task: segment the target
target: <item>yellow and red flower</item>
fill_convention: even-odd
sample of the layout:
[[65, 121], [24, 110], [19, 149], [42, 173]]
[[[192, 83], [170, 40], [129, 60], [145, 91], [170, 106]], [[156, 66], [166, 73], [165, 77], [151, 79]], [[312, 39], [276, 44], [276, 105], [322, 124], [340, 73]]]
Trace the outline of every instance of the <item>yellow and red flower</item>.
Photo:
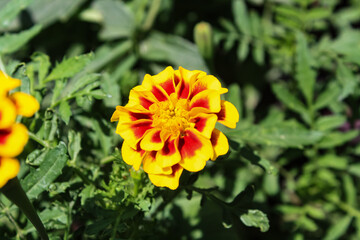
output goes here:
[[17, 115], [20, 115], [28, 117], [32, 116], [39, 108], [39, 104], [35, 98], [27, 94], [20, 92], [9, 94], [9, 91], [21, 85], [21, 80], [11, 78], [1, 71], [0, 72], [0, 188], [4, 186], [8, 181], [16, 176], [19, 170], [20, 166], [19, 162], [13, 158], [21, 153], [28, 140], [28, 134], [27, 129], [24, 125], [15, 122]]
[[122, 154], [123, 160], [137, 171], [143, 164], [143, 170], [147, 172], [153, 185], [175, 189], [179, 186], [179, 179], [184, 169], [191, 172], [197, 172], [203, 169], [209, 159], [214, 160], [220, 155], [227, 154], [229, 147], [228, 140], [222, 132], [214, 127], [217, 122], [234, 129], [240, 117], [234, 105], [229, 102], [220, 99], [220, 95], [227, 92], [227, 88], [222, 88], [218, 79], [201, 71], [190, 71], [181, 67], [176, 71], [172, 67], [168, 67], [163, 71], [155, 76], [146, 75], [141, 85], [134, 87], [130, 92], [128, 104], [124, 107], [118, 105], [110, 121], [119, 121], [116, 131], [124, 140], [122, 148]]

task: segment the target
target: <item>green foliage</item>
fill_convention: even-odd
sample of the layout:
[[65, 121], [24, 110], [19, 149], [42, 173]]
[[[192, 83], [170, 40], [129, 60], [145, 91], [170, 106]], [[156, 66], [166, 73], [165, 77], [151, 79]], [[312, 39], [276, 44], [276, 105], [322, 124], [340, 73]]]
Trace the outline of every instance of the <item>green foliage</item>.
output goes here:
[[[22, 163], [19, 177], [21, 184], [38, 211], [51, 239], [274, 239], [360, 239], [360, 218], [358, 185], [360, 173], [359, 125], [360, 121], [359, 98], [360, 32], [356, 29], [360, 22], [360, 5], [358, 1], [315, 1], [216, 0], [207, 5], [196, 1], [94, 0], [0, 0], [0, 69], [22, 81], [21, 91], [34, 95], [41, 104], [41, 109], [33, 118], [17, 119], [29, 128], [30, 140], [22, 155], [18, 157]], [[200, 173], [183, 174], [179, 189], [173, 191], [153, 186], [142, 171], [135, 171], [123, 162], [120, 151], [122, 140], [115, 132], [116, 124], [109, 121], [116, 105], [125, 105], [131, 88], [139, 84], [146, 73], [156, 74], [168, 65], [206, 71], [218, 77], [229, 90], [224, 99], [232, 102], [240, 113], [240, 120], [235, 130], [217, 126], [229, 138], [230, 152], [207, 165]], [[16, 207], [0, 195], [0, 239], [39, 239], [35, 229]], [[195, 26], [204, 20], [212, 30], [211, 54], [202, 57], [193, 35]]]

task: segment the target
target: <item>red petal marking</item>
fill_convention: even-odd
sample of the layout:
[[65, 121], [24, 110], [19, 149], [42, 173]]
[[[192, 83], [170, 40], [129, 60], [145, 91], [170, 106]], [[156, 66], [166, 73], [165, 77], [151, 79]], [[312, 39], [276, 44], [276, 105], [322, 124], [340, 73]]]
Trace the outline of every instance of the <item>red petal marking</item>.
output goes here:
[[172, 174], [170, 175], [175, 176], [176, 172], [180, 170], [182, 167], [181, 168], [180, 164], [176, 164], [172, 166]]
[[169, 99], [167, 97], [158, 87], [154, 86], [153, 87], [151, 91], [157, 99], [157, 100], [161, 102], [161, 101], [165, 101]]
[[173, 81], [171, 78], [167, 80], [163, 83], [159, 85], [166, 91], [169, 96], [170, 96], [171, 93], [175, 92], [175, 88], [173, 82]]
[[200, 149], [202, 147], [202, 143], [201, 142], [198, 138], [197, 135], [190, 131], [186, 131], [186, 135], [185, 136], [180, 138], [179, 141], [179, 150], [182, 157], [193, 157], [195, 154], [196, 150]]
[[180, 80], [180, 78], [178, 76], [174, 75], [174, 85], [177, 86], [179, 84]]
[[192, 104], [191, 108], [198, 107], [207, 108], [208, 110], [210, 106], [209, 105], [209, 100], [207, 99], [201, 98], [199, 99]]
[[2, 118], [2, 112], [0, 112], [0, 121]]
[[216, 146], [217, 145], [220, 134], [220, 131], [213, 131], [211, 136], [211, 140], [210, 138], [212, 145], [212, 146]]
[[226, 116], [226, 112], [225, 107], [222, 107], [219, 113], [217, 113], [218, 119], [218, 121], [223, 120], [224, 120]]
[[207, 89], [207, 86], [203, 85], [204, 84], [197, 83], [193, 89], [189, 98], [191, 100], [194, 96], [203, 91]]
[[189, 92], [189, 84], [187, 83], [184, 80], [182, 81], [179, 83], [180, 85], [178, 92], [178, 97], [181, 98], [185, 99], [188, 98]]
[[144, 97], [139, 97], [140, 103], [145, 109], [149, 109], [149, 107], [155, 102], [153, 102], [149, 100]]
[[160, 137], [160, 130], [156, 132], [155, 131], [155, 135], [154, 133], [151, 139], [151, 141], [157, 143], [161, 143], [162, 141]]
[[135, 121], [141, 119], [152, 119], [150, 114], [145, 113], [141, 113], [129, 112], [130, 116], [131, 116], [131, 120]]
[[173, 155], [176, 151], [175, 145], [175, 141], [174, 139], [169, 141], [169, 140], [165, 142], [163, 149], [161, 150], [161, 154], [164, 155]]
[[139, 122], [141, 123], [136, 123], [131, 126], [132, 130], [133, 129], [135, 137], [139, 137], [138, 138], [142, 137], [147, 130], [151, 128], [151, 124], [153, 123], [150, 122]]
[[207, 119], [207, 118], [200, 117], [196, 117], [195, 120], [195, 129], [196, 129], [201, 132], [203, 131], [206, 125]]
[[11, 132], [10, 130], [4, 129], [0, 129], [0, 144], [2, 144], [2, 145], [6, 143], [7, 138], [10, 136]]

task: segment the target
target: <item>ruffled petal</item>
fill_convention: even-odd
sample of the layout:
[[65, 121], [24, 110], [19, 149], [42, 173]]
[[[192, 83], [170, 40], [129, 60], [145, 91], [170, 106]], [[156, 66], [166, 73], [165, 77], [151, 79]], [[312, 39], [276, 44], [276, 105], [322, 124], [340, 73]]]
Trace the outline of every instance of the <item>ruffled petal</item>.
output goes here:
[[228, 151], [229, 149], [229, 145], [228, 140], [224, 134], [222, 132], [215, 128], [212, 133], [211, 136], [211, 143], [213, 147], [214, 151], [214, 154], [211, 160], [216, 160], [217, 157], [221, 155], [225, 155]]
[[156, 151], [152, 151], [147, 153], [143, 161], [143, 170], [149, 174], [163, 174], [167, 175], [172, 174], [172, 170], [171, 167], [161, 167], [156, 160]]
[[10, 90], [14, 89], [15, 88], [20, 86], [21, 85], [21, 81], [17, 79], [12, 78], [10, 77], [0, 70], [0, 80], [1, 84], [0, 93], [0, 97], [6, 96]]
[[169, 97], [172, 93], [176, 92], [175, 91], [174, 76], [174, 69], [170, 66], [158, 74], [153, 76], [152, 77], [154, 83], [157, 84], [163, 88]]
[[208, 138], [210, 138], [213, 130], [217, 121], [217, 117], [215, 114], [211, 114], [199, 113], [194, 117], [190, 119], [190, 122], [194, 123], [194, 128], [198, 131], [204, 136]]
[[[142, 86], [138, 86], [131, 90], [129, 96], [129, 101], [127, 105], [128, 106], [141, 106], [148, 110], [152, 104], [153, 105], [155, 102], [159, 102], [158, 101], [150, 91], [141, 90], [143, 91], [141, 91], [139, 90], [144, 88]], [[140, 87], [142, 88], [137, 88]]]
[[174, 165], [180, 162], [181, 158], [180, 152], [179, 152], [177, 147], [178, 143], [178, 139], [176, 138], [168, 138], [165, 142], [163, 148], [157, 152], [156, 156], [156, 160], [158, 164], [162, 167], [169, 167]]
[[143, 81], [142, 86], [148, 91], [150, 91], [159, 102], [165, 101], [169, 99], [169, 96], [165, 90], [159, 84], [155, 83], [155, 82], [152, 76], [148, 74], [146, 74]]
[[147, 151], [157, 151], [163, 148], [164, 144], [164, 140], [160, 133], [161, 133], [161, 129], [153, 128], [146, 133], [140, 143], [141, 148]]
[[192, 172], [197, 172], [203, 169], [206, 165], [206, 161], [213, 157], [213, 149], [210, 140], [201, 135], [200, 133], [195, 130], [185, 130], [182, 137], [179, 138], [178, 148], [180, 152], [182, 158], [179, 164], [185, 169]]
[[172, 167], [172, 173], [168, 175], [160, 174], [149, 174], [149, 178], [152, 183], [156, 186], [161, 187], [167, 187], [173, 190], [177, 189], [179, 185], [179, 180], [181, 175], [183, 171], [183, 168], [178, 164], [177, 164]]
[[219, 122], [226, 126], [230, 128], [236, 128], [236, 124], [239, 120], [239, 114], [235, 106], [231, 103], [227, 101], [222, 100], [221, 103], [221, 109], [219, 113], [217, 113], [218, 118], [218, 122]]
[[214, 90], [205, 90], [195, 96], [190, 102], [190, 109], [191, 109], [190, 113], [192, 116], [200, 112], [214, 113], [218, 113], [221, 109], [220, 102], [221, 104], [220, 96], [219, 92]]
[[32, 96], [28, 94], [20, 92], [16, 92], [12, 94], [11, 93], [10, 98], [15, 104], [17, 111], [18, 114], [26, 117], [30, 117], [32, 116], [39, 110], [40, 106], [40, 105], [36, 99]]
[[191, 95], [190, 93], [189, 100], [190, 100], [195, 96], [201, 92], [209, 89], [218, 91], [221, 94], [226, 93], [228, 90], [226, 88], [222, 88], [221, 85], [220, 81], [218, 79], [211, 75], [207, 75], [199, 79], [194, 84], [191, 90]]
[[9, 127], [15, 122], [16, 118], [16, 108], [13, 102], [7, 98], [3, 97], [0, 97], [0, 129], [4, 129]]
[[20, 167], [18, 160], [11, 158], [4, 157], [0, 157], [0, 188], [2, 188], [8, 181], [9, 180], [16, 177], [19, 171]]
[[138, 145], [136, 149], [135, 149], [131, 147], [126, 143], [128, 142], [124, 141], [121, 150], [123, 161], [129, 165], [133, 166], [133, 167], [136, 171], [139, 170], [141, 164], [145, 154], [146, 154], [146, 151], [142, 150]]
[[119, 106], [116, 107], [116, 109], [111, 118], [111, 121], [118, 121], [121, 119], [122, 122], [133, 122], [139, 120], [151, 120], [152, 118], [152, 114], [141, 106], [137, 104], [137, 106], [130, 107], [126, 106], [125, 107]]
[[142, 138], [146, 131], [152, 129], [151, 124], [152, 126], [152, 121], [150, 120], [138, 120], [138, 121], [127, 123], [122, 123], [120, 120], [117, 126], [116, 133], [120, 135], [123, 139], [127, 141], [127, 142], [131, 147], [135, 149], [137, 144]]
[[19, 155], [22, 151], [28, 140], [28, 133], [26, 128], [23, 124], [15, 123], [17, 124], [13, 124], [10, 128], [4, 129], [0, 129], [0, 156], [9, 157], [13, 157]]
[[174, 76], [174, 81], [176, 88], [177, 95], [179, 99], [187, 99], [189, 96], [191, 86], [197, 81], [197, 79], [206, 75], [206, 73], [202, 71], [197, 70], [191, 71], [185, 69], [179, 66], [179, 70], [174, 71], [175, 75]]

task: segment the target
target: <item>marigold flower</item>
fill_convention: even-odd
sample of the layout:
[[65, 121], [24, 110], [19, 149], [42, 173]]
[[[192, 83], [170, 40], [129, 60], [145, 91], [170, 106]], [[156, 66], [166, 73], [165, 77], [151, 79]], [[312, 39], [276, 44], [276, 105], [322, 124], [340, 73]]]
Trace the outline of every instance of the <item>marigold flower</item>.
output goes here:
[[28, 134], [27, 129], [24, 125], [15, 122], [17, 114], [28, 117], [32, 116], [39, 108], [40, 106], [35, 98], [25, 93], [17, 92], [9, 94], [9, 91], [21, 85], [20, 80], [12, 78], [0, 71], [0, 188], [4, 186], [8, 181], [16, 176], [19, 170], [20, 166], [19, 162], [13, 158], [20, 154], [28, 140]]
[[128, 104], [124, 107], [118, 105], [110, 121], [119, 121], [116, 131], [124, 140], [122, 147], [122, 154], [123, 160], [137, 171], [143, 164], [143, 170], [147, 172], [153, 185], [175, 189], [179, 186], [179, 179], [184, 169], [191, 172], [197, 172], [203, 169], [209, 159], [214, 160], [220, 155], [227, 154], [229, 147], [228, 140], [222, 132], [215, 128], [216, 121], [230, 128], [235, 128], [240, 116], [234, 105], [229, 102], [220, 99], [220, 95], [227, 92], [227, 88], [222, 88], [218, 79], [201, 71], [190, 71], [181, 67], [177, 71], [168, 66], [165, 70], [154, 76], [146, 75], [141, 85], [134, 87], [130, 92]]

